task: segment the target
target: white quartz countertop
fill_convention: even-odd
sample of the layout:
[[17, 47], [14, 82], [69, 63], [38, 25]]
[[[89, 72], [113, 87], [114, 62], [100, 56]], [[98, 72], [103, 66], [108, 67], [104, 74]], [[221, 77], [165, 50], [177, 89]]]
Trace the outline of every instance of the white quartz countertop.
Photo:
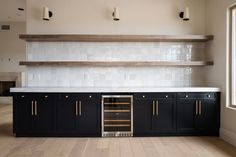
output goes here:
[[15, 93], [25, 92], [32, 93], [75, 93], [97, 93], [101, 92], [105, 93], [118, 92], [162, 92], [220, 92], [220, 88], [214, 87], [87, 87], [69, 88], [64, 88], [42, 87], [27, 87], [23, 88], [12, 88], [11, 87], [10, 92]]

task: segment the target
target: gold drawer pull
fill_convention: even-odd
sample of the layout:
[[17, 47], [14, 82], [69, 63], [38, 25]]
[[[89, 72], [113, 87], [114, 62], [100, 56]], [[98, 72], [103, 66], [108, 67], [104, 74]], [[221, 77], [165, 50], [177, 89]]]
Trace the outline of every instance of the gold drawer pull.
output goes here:
[[153, 117], [155, 114], [155, 101], [153, 101], [153, 110], [152, 108], [153, 112]]
[[159, 113], [159, 101], [156, 101], [156, 114], [158, 117]]
[[70, 97], [69, 96], [65, 96], [66, 99]]
[[46, 98], [48, 98], [48, 95], [43, 96]]
[[34, 101], [31, 101], [31, 115], [34, 116]]
[[76, 101], [76, 116], [78, 116], [78, 101]]
[[196, 112], [196, 115], [198, 115], [198, 100], [196, 100], [195, 108]]
[[83, 115], [82, 114], [82, 108], [81, 101], [79, 101], [79, 116]]
[[37, 105], [38, 107], [37, 102], [38, 101], [35, 101], [35, 116], [39, 115], [38, 114]]
[[199, 101], [199, 115], [203, 114], [202, 113], [202, 104], [200, 99]]

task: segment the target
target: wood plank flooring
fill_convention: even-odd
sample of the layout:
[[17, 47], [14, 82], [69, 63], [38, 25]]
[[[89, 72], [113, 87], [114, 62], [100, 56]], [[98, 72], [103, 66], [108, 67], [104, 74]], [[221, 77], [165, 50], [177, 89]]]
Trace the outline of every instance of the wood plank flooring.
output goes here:
[[7, 105], [0, 104], [0, 157], [236, 157], [236, 148], [229, 144], [215, 137], [163, 137], [141, 138], [15, 138], [12, 133], [12, 105], [6, 104]]

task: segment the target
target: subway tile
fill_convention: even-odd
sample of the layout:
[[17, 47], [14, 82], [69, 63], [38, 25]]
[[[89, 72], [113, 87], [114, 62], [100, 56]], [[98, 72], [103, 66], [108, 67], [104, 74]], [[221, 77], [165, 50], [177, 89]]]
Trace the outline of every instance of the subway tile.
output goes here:
[[[194, 68], [187, 68], [183, 67], [179, 68], [173, 67], [99, 67], [83, 67], [53, 66], [51, 67], [35, 67], [27, 68], [27, 86], [33, 86], [68, 87], [99, 87], [103, 86], [120, 87], [141, 87], [145, 86], [149, 87], [181, 86], [204, 85], [204, 76], [201, 72], [197, 73], [201, 70]], [[55, 42], [51, 43], [43, 42], [31, 42], [27, 44], [27, 59], [32, 61], [37, 60], [45, 61], [56, 60], [60, 60], [64, 61], [68, 60], [99, 61], [140, 61], [157, 60], [178, 61], [185, 60], [187, 61], [205, 59], [205, 43], [161, 43], [157, 42], [145, 43], [109, 43], [63, 42]]]

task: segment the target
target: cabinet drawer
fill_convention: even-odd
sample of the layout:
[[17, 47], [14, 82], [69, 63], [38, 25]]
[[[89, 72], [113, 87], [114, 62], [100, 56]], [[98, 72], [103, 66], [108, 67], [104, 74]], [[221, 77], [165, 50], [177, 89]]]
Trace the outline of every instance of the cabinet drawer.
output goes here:
[[30, 98], [31, 94], [25, 93], [19, 93], [16, 95], [16, 99], [22, 99], [20, 100], [29, 99]]
[[196, 93], [188, 93], [182, 92], [184, 93], [177, 93], [177, 98], [180, 99], [214, 99], [216, 97], [216, 93], [212, 92], [204, 92], [200, 93], [202, 92]]
[[167, 99], [171, 99], [175, 98], [175, 93], [135, 93], [134, 96], [135, 99], [161, 99], [163, 98]]
[[98, 99], [99, 95], [98, 94], [90, 93], [83, 94], [79, 93], [72, 93], [74, 94], [70, 93], [62, 93], [64, 94], [60, 94], [59, 97], [60, 100], [74, 99], [77, 100], [93, 100]]
[[55, 100], [56, 96], [56, 94], [53, 94], [49, 93], [51, 94], [47, 93], [42, 93], [44, 94], [41, 93], [39, 94], [32, 94], [31, 98], [32, 96], [32, 99], [45, 100], [45, 101], [48, 100]]
[[78, 94], [80, 100], [91, 100], [98, 99], [99, 98], [99, 94], [91, 93], [88, 93], [84, 94]]

